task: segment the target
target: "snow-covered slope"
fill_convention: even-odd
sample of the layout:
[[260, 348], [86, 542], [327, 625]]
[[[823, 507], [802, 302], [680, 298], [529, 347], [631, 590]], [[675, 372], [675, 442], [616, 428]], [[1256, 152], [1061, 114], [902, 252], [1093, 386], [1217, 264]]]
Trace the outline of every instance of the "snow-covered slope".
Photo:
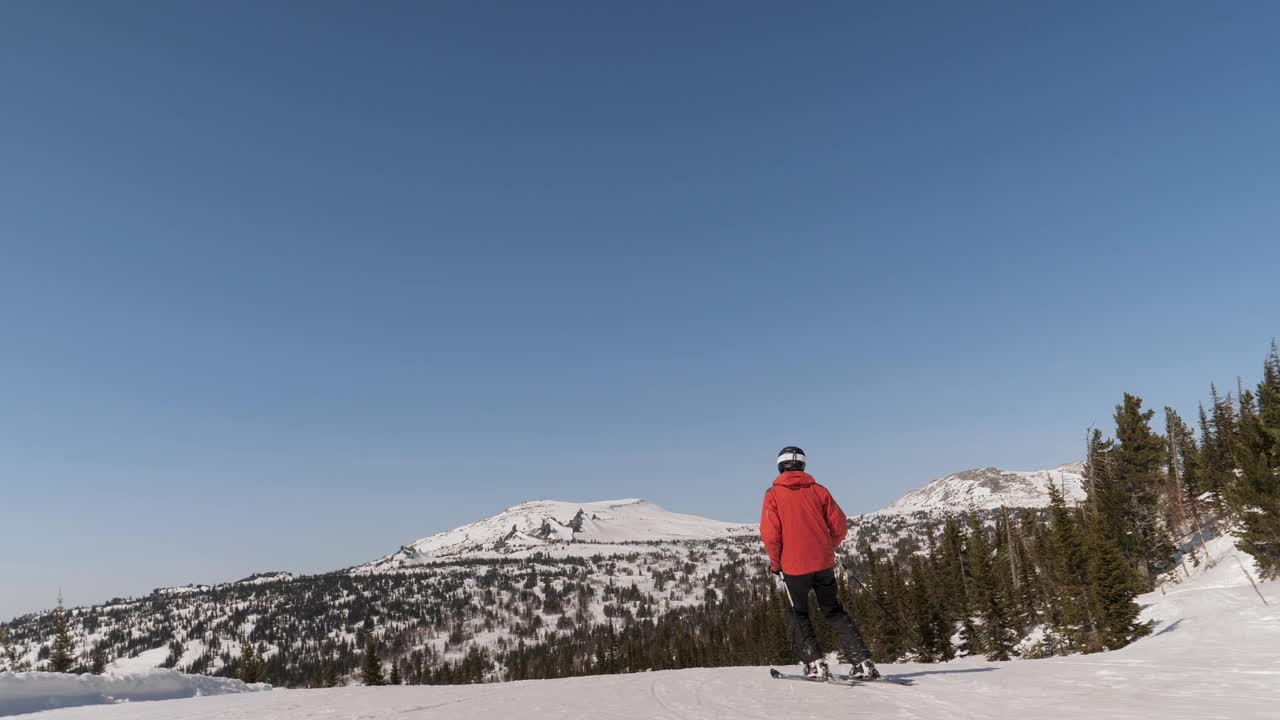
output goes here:
[[1049, 659], [990, 662], [976, 657], [938, 665], [884, 664], [882, 670], [912, 687], [881, 683], [849, 687], [770, 680], [764, 668], [748, 667], [688, 670], [481, 685], [295, 690], [60, 710], [31, 716], [33, 720], [242, 720], [265, 718], [288, 720], [359, 717], [374, 720], [405, 718], [468, 718], [474, 720], [601, 718], [619, 720], [836, 717], [1073, 720], [1092, 718], [1111, 720], [1202, 720], [1209, 717], [1242, 720], [1280, 717], [1280, 582], [1260, 583], [1256, 593], [1245, 571], [1252, 572], [1252, 562], [1224, 536], [1208, 544], [1216, 564], [1192, 569], [1192, 579], [1140, 598], [1145, 618], [1156, 622], [1153, 635], [1117, 652]]
[[1010, 471], [991, 467], [965, 471], [933, 480], [923, 487], [909, 493], [879, 512], [887, 514], [939, 513], [962, 512], [971, 507], [978, 510], [995, 510], [1003, 506], [1011, 508], [1040, 508], [1049, 505], [1049, 484], [1061, 488], [1068, 502], [1079, 502], [1085, 498], [1083, 483], [1083, 463], [1072, 463], [1048, 470], [1026, 471]]
[[715, 539], [755, 532], [754, 525], [728, 523], [686, 514], [673, 513], [641, 498], [581, 503], [543, 500], [523, 503], [484, 520], [418, 540], [394, 553], [356, 570], [390, 570], [443, 559], [490, 554], [506, 554], [546, 548], [565, 543], [626, 543]]

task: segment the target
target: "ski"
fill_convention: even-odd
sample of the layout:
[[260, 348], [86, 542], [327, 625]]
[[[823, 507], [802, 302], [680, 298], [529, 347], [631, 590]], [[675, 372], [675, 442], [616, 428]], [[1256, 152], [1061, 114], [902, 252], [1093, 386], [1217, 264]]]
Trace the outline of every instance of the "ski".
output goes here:
[[852, 686], [863, 684], [864, 681], [852, 678], [847, 675], [835, 674], [830, 675], [828, 679], [824, 680], [812, 679], [802, 674], [790, 673], [786, 673], [770, 667], [770, 674], [772, 678], [782, 680], [788, 680], [815, 683], [838, 684]]
[[846, 674], [833, 674], [825, 681], [811, 679], [802, 674], [794, 673], [786, 673], [770, 667], [770, 676], [775, 679], [820, 683], [838, 684], [852, 686], [873, 683], [877, 684], [882, 683], [906, 686], [914, 684], [911, 680], [886, 676], [882, 676], [874, 680], [864, 680], [851, 677]]

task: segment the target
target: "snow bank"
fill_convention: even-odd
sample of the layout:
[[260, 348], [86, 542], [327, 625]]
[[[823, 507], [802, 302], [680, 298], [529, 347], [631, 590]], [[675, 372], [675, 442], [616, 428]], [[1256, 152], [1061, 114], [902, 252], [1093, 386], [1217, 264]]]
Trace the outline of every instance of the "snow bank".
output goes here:
[[78, 675], [42, 672], [0, 673], [0, 717], [66, 707], [141, 701], [164, 700], [267, 690], [271, 686], [263, 684], [249, 685], [238, 680], [185, 674], [171, 670], [156, 669], [145, 672], [101, 675]]

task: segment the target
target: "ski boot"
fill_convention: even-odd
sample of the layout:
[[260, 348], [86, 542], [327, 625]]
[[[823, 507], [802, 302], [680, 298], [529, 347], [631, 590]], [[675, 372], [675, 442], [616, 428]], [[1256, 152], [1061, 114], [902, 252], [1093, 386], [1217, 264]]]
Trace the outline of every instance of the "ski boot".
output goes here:
[[852, 665], [850, 673], [850, 678], [855, 680], [866, 681], [870, 681], [875, 680], [881, 677], [874, 663], [870, 659], [866, 659]]
[[820, 681], [824, 682], [830, 679], [830, 673], [828, 665], [822, 658], [811, 663], [805, 663], [803, 673], [806, 678], [813, 681]]

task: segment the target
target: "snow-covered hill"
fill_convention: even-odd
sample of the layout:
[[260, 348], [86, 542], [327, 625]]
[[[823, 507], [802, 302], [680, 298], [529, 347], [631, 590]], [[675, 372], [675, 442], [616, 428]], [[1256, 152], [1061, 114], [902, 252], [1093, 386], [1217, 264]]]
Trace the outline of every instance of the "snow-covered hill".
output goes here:
[[755, 525], [728, 523], [695, 516], [670, 512], [642, 498], [593, 502], [531, 501], [507, 509], [489, 518], [419, 540], [381, 559], [360, 567], [356, 571], [389, 571], [436, 561], [465, 556], [503, 555], [538, 550], [565, 543], [624, 543], [720, 539], [755, 532]]
[[923, 487], [909, 493], [880, 511], [885, 514], [941, 513], [962, 512], [971, 507], [977, 510], [996, 510], [1003, 506], [1011, 508], [1039, 508], [1049, 506], [1049, 484], [1060, 488], [1069, 502], [1079, 502], [1085, 498], [1082, 463], [1071, 463], [1047, 470], [1027, 471], [1010, 471], [992, 467], [970, 470], [935, 479]]
[[884, 664], [882, 670], [911, 687], [882, 683], [849, 687], [770, 680], [764, 668], [747, 667], [687, 670], [478, 685], [291, 690], [57, 710], [30, 716], [34, 720], [245, 720], [268, 717], [283, 720], [344, 717], [382, 718], [446, 718], [556, 720], [567, 717], [608, 718], [614, 720], [817, 717], [899, 717], [906, 718], [1078, 720], [1083, 717], [1117, 720], [1229, 718], [1243, 720], [1280, 717], [1276, 708], [1280, 674], [1280, 582], [1260, 583], [1256, 592], [1245, 572], [1253, 572], [1252, 559], [1238, 552], [1228, 536], [1208, 543], [1214, 564], [1192, 569], [1191, 579], [1140, 598], [1144, 618], [1156, 622], [1153, 635], [1116, 652], [1039, 660], [992, 662], [972, 657], [945, 664]]

